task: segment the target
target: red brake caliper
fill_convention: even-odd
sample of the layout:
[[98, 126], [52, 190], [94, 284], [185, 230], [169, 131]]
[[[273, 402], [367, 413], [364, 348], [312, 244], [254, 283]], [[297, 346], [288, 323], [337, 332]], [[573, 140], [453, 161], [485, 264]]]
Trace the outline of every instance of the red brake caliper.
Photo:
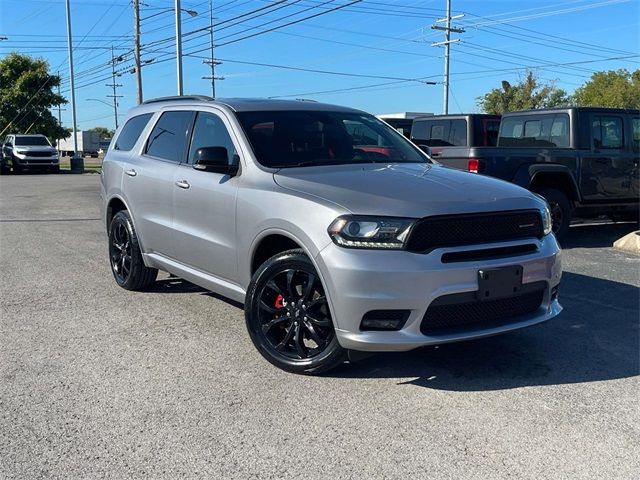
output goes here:
[[281, 309], [285, 306], [283, 304], [283, 300], [284, 300], [282, 295], [278, 294], [275, 300], [275, 304], [274, 305], [276, 309]]

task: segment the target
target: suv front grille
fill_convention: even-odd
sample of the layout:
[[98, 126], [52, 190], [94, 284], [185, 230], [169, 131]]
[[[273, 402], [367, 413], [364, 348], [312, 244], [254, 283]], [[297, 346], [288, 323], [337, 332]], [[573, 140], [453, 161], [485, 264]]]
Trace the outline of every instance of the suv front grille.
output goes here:
[[31, 152], [27, 152], [25, 156], [35, 158], [40, 158], [51, 157], [55, 155], [55, 152], [44, 152], [35, 151]]
[[[478, 300], [469, 300], [468, 294], [456, 294], [439, 297], [429, 307], [423, 318], [421, 325], [421, 332], [426, 335], [433, 335], [457, 332], [475, 328], [488, 328], [509, 323], [515, 318], [532, 313], [539, 309], [542, 303], [544, 295], [544, 287], [521, 295], [482, 302]], [[456, 303], [456, 296], [461, 300]]]
[[425, 252], [436, 248], [515, 240], [526, 238], [542, 238], [543, 234], [542, 218], [538, 210], [526, 210], [522, 211], [495, 212], [475, 214], [463, 214], [427, 217], [417, 221], [408, 238], [406, 249], [413, 252]]

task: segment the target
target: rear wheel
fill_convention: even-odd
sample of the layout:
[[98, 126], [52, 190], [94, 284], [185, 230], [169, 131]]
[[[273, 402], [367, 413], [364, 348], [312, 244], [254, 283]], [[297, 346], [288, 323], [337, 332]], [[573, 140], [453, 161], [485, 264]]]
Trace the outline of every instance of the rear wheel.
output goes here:
[[139, 242], [129, 214], [126, 210], [122, 210], [113, 217], [109, 230], [109, 254], [111, 269], [114, 277], [119, 286], [128, 290], [141, 290], [153, 283], [157, 276], [158, 270], [144, 266]]
[[562, 240], [567, 235], [569, 228], [573, 212], [573, 209], [570, 201], [564, 193], [555, 189], [550, 188], [540, 190], [538, 193], [545, 198], [550, 208], [553, 225], [552, 228], [555, 235], [558, 240]]
[[247, 328], [254, 344], [260, 353], [275, 366], [294, 373], [315, 374], [329, 370], [341, 364], [345, 358], [345, 351], [339, 344], [336, 337], [326, 295], [318, 275], [312, 263], [302, 250], [291, 250], [276, 255], [264, 263], [254, 275], [249, 287], [245, 304], [245, 316]]

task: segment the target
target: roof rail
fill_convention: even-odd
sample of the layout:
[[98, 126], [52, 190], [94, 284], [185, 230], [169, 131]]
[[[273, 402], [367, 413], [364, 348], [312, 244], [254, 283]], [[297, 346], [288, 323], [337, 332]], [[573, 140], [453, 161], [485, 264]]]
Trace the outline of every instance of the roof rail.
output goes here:
[[149, 100], [143, 102], [143, 104], [148, 104], [161, 102], [168, 101], [192, 101], [196, 100], [201, 101], [213, 101], [214, 98], [204, 95], [184, 95], [182, 96], [174, 96], [160, 97]]

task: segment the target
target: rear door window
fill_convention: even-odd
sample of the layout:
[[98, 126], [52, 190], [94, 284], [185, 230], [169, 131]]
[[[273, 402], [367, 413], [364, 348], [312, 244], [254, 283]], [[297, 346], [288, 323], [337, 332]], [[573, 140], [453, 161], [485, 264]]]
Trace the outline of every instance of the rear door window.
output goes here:
[[154, 127], [147, 141], [145, 152], [147, 155], [177, 163], [183, 162], [187, 144], [187, 136], [192, 124], [194, 112], [190, 111], [169, 111], [162, 114], [160, 118]]
[[114, 148], [116, 150], [128, 151], [132, 149], [136, 143], [140, 135], [146, 126], [153, 113], [148, 113], [133, 117], [127, 121], [117, 138]]
[[594, 116], [592, 122], [592, 144], [594, 149], [622, 149], [624, 144], [622, 124], [622, 120], [620, 117]]

